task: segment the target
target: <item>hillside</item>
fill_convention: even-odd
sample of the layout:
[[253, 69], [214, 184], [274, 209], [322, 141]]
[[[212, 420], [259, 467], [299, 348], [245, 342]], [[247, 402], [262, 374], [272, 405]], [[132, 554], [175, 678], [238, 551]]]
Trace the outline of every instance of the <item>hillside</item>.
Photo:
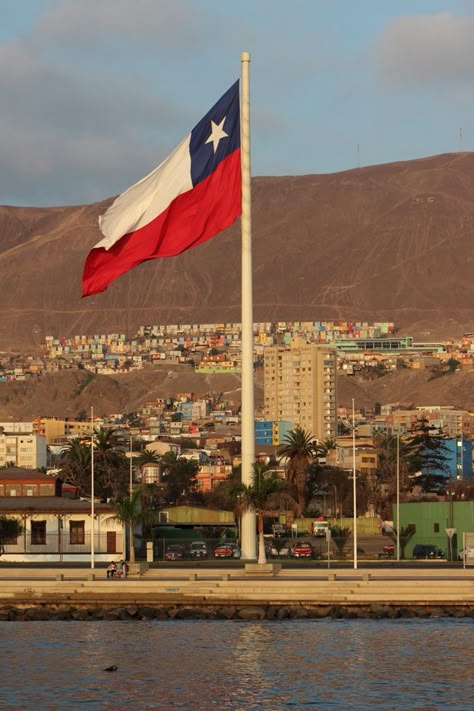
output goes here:
[[[30, 419], [36, 416], [76, 417], [80, 413], [88, 413], [92, 405], [97, 416], [135, 411], [148, 400], [190, 392], [203, 395], [208, 392], [222, 394], [222, 400], [240, 403], [240, 376], [227, 374], [217, 375], [196, 374], [188, 366], [156, 366], [152, 368], [128, 374], [109, 376], [100, 375], [90, 379], [85, 371], [64, 371], [26, 382], [14, 382], [0, 383], [0, 421]], [[474, 373], [466, 371], [454, 373], [430, 381], [428, 372], [411, 370], [401, 370], [372, 381], [362, 381], [349, 376], [340, 376], [338, 383], [338, 405], [350, 408], [353, 397], [358, 408], [373, 408], [376, 403], [399, 403], [407, 406], [426, 405], [449, 405], [474, 411]], [[262, 372], [258, 371], [256, 379], [255, 396], [256, 409], [263, 405]]]
[[[254, 320], [394, 320], [402, 332], [428, 339], [460, 335], [463, 331], [474, 330], [472, 263], [472, 242], [474, 231], [474, 153], [457, 153], [398, 163], [362, 168], [336, 174], [281, 177], [259, 177], [253, 178]], [[0, 351], [23, 350], [38, 346], [47, 334], [62, 335], [124, 331], [132, 334], [140, 324], [240, 321], [240, 224], [204, 244], [177, 257], [145, 263], [113, 283], [105, 293], [81, 300], [81, 274], [85, 256], [100, 237], [96, 220], [109, 201], [100, 204], [57, 208], [0, 207], [0, 280], [2, 284], [0, 319]]]

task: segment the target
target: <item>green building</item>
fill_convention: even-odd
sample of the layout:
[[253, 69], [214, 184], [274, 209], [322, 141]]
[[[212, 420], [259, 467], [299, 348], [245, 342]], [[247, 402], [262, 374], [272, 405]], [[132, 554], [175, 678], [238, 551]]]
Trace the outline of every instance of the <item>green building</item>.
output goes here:
[[[463, 545], [463, 532], [474, 532], [474, 501], [434, 501], [432, 502], [413, 502], [400, 504], [400, 529], [410, 526], [414, 527], [415, 533], [406, 546], [405, 553], [405, 558], [411, 558], [414, 546], [418, 544], [433, 544], [445, 552], [448, 559], [452, 554], [452, 559], [457, 560], [459, 551]], [[451, 545], [446, 529], [456, 529], [452, 536]], [[393, 505], [393, 520], [396, 526], [397, 516], [396, 505]]]

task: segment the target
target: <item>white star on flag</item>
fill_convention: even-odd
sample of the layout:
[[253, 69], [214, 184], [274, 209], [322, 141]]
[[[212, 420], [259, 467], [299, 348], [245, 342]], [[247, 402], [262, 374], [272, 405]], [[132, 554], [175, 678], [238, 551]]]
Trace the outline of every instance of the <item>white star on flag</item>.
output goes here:
[[211, 133], [209, 137], [206, 141], [205, 144], [212, 142], [213, 146], [214, 154], [218, 147], [220, 140], [225, 137], [228, 137], [228, 134], [224, 131], [222, 127], [225, 121], [226, 117], [224, 117], [221, 122], [217, 124], [211, 119]]

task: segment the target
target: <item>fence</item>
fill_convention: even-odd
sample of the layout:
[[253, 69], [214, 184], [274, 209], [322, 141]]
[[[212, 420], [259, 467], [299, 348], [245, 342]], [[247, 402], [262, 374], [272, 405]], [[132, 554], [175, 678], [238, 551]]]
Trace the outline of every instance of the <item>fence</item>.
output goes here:
[[[89, 554], [91, 551], [91, 542], [89, 533], [85, 533], [78, 543], [71, 543], [69, 532], [65, 531], [61, 533], [48, 534], [40, 538], [33, 536], [29, 533], [18, 537], [16, 543], [5, 543], [3, 552], [6, 554], [16, 554], [20, 553], [29, 554], [57, 554], [61, 555], [80, 554]], [[110, 534], [94, 534], [94, 551], [99, 554], [113, 554], [117, 552], [117, 541], [115, 536], [110, 537]]]

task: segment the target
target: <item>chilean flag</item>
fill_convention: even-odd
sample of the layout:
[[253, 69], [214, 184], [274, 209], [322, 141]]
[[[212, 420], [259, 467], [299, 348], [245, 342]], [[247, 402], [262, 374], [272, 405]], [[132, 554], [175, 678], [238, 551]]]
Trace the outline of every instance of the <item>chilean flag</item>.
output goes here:
[[232, 224], [241, 213], [241, 180], [239, 82], [238, 80], [219, 100], [190, 133], [155, 170], [120, 195], [99, 219], [99, 227], [104, 236], [92, 249], [86, 259], [82, 281], [83, 297], [104, 291], [113, 280], [144, 261], [156, 258], [174, 256], [209, 239]]

